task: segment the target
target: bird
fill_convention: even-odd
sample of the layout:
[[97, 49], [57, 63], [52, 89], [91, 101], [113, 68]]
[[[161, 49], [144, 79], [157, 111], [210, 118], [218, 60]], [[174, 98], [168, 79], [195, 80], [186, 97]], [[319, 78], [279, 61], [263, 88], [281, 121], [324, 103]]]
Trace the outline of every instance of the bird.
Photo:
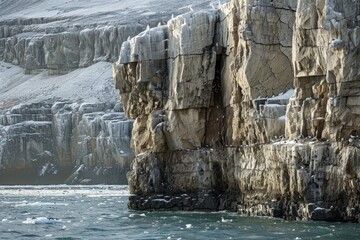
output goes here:
[[159, 27], [162, 25], [160, 21], [158, 24], [158, 28]]
[[190, 5], [188, 6], [190, 11], [193, 12], [194, 10], [193, 11], [192, 5]]
[[212, 9], [216, 9], [214, 5], [212, 4], [214, 3], [210, 3], [210, 5]]
[[346, 47], [345, 46], [345, 44], [343, 40], [339, 39], [333, 39], [329, 42], [329, 46], [332, 48], [338, 49]]

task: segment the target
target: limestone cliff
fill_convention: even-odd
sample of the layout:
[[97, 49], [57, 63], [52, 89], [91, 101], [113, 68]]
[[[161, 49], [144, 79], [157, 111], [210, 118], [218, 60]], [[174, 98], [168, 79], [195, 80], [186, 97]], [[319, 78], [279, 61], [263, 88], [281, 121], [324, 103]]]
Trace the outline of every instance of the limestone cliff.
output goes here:
[[180, 2], [172, 0], [166, 1], [144, 0], [140, 2], [131, 0], [101, 0], [75, 1], [59, 0], [55, 1], [41, 0], [1, 0], [0, 5], [0, 184], [69, 183], [109, 183], [126, 184], [125, 174], [128, 170], [130, 160], [134, 157], [129, 143], [133, 121], [126, 118], [118, 99], [111, 76], [111, 63], [118, 59], [122, 42], [142, 32], [147, 26], [152, 27], [167, 21], [172, 14], [180, 14], [193, 9], [210, 8], [208, 0], [195, 1], [185, 0]]
[[123, 103], [126, 115], [134, 121], [131, 144], [136, 156], [132, 163], [128, 178], [131, 194], [129, 207], [135, 209], [237, 210], [242, 213], [252, 215], [267, 215], [292, 219], [335, 220], [358, 221], [360, 193], [359, 116], [360, 5], [358, 1], [322, 0], [234, 0], [211, 11], [190, 12], [173, 18], [164, 25], [147, 29], [137, 36], [126, 41], [122, 45], [118, 62], [113, 65], [113, 75]]
[[60, 102], [53, 104], [49, 103], [25, 104], [15, 106], [0, 116], [0, 160], [1, 164], [0, 173], [0, 183], [5, 184], [19, 184], [40, 183], [44, 184], [55, 183], [79, 183], [84, 184], [107, 183], [111, 184], [120, 183], [126, 183], [125, 176], [130, 160], [133, 156], [129, 143], [132, 125], [132, 121], [126, 119], [120, 107], [111, 103], [81, 104]]

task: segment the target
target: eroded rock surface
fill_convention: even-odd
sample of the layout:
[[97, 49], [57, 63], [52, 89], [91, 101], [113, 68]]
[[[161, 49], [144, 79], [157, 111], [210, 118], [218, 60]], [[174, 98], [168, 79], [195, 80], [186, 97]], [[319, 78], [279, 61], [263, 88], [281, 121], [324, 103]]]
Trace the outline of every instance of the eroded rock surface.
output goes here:
[[[162, 1], [152, 0], [135, 1], [131, 0], [77, 0], [73, 1], [61, 0], [30, 0], [26, 1], [10, 0], [2, 0], [0, 6], [0, 183], [71, 183], [109, 183], [126, 184], [125, 174], [133, 155], [128, 143], [131, 135], [132, 120], [127, 120], [119, 105], [111, 74], [111, 63], [118, 59], [121, 45], [125, 40], [138, 34], [147, 28], [166, 23], [173, 13], [177, 15], [195, 9], [210, 9], [209, 0]], [[143, 65], [142, 71], [149, 71], [152, 67]]]
[[134, 157], [130, 145], [132, 121], [126, 119], [120, 106], [111, 103], [81, 104], [60, 102], [53, 104], [45, 104], [45, 103], [17, 105], [0, 116], [0, 136], [1, 140], [0, 149], [0, 179], [1, 183], [59, 183], [63, 182], [73, 184], [120, 183], [126, 183], [125, 175], [128, 170], [130, 159]]
[[278, 1], [234, 0], [217, 9], [209, 11], [192, 12], [172, 18], [167, 24], [149, 29], [123, 43], [118, 62], [113, 65], [113, 75], [128, 117], [135, 120], [132, 132], [132, 146], [136, 155], [128, 175], [131, 196], [129, 206], [135, 209], [234, 210], [251, 215], [266, 215], [294, 219], [306, 219], [336, 221], [358, 221], [360, 212], [358, 205], [360, 197], [359, 190], [359, 123], [357, 95], [359, 86], [360, 8], [358, 1], [345, 1], [329, 0], [307, 1], [296, 0]]

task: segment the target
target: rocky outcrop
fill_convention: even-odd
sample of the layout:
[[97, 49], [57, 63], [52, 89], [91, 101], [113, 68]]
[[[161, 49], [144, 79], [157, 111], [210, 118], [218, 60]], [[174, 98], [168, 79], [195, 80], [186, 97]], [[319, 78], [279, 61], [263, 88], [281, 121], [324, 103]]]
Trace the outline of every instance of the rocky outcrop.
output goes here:
[[[147, 28], [166, 23], [172, 14], [178, 15], [193, 9], [210, 8], [209, 1], [160, 1], [144, 0], [140, 3], [132, 0], [59, 1], [33, 0], [24, 1], [12, 0], [1, 0], [0, 6], [0, 184], [27, 183], [109, 183], [126, 184], [125, 174], [128, 170], [130, 160], [134, 157], [128, 143], [131, 135], [132, 121], [126, 119], [117, 100], [117, 96], [111, 76], [111, 63], [118, 59], [122, 42], [138, 34]], [[143, 71], [151, 70], [150, 65], [144, 65]]]
[[358, 153], [359, 149], [357, 103], [359, 72], [359, 25], [360, 7], [356, 1], [321, 0], [315, 1], [251, 1], [234, 0], [216, 10], [188, 13], [173, 18], [165, 25], [147, 30], [123, 43], [118, 62], [113, 65], [113, 75], [128, 117], [135, 120], [132, 132], [132, 146], [136, 155], [132, 163], [128, 178], [131, 194], [129, 205], [132, 209], [234, 210], [251, 215], [266, 215], [291, 219], [306, 219], [336, 221], [358, 221], [360, 212], [358, 204], [360, 198], [359, 185]]
[[[49, 27], [45, 25], [68, 20], [68, 18], [36, 18], [24, 20], [10, 20], [0, 21], [0, 52], [1, 68], [5, 70], [0, 81], [3, 85], [0, 98], [0, 183], [13, 184], [55, 183], [86, 184], [106, 183], [111, 184], [127, 184], [125, 175], [129, 168], [129, 163], [133, 156], [129, 143], [131, 134], [132, 122], [126, 119], [121, 108], [114, 98], [113, 84], [109, 81], [108, 74], [101, 73], [111, 65], [103, 62], [111, 62], [118, 58], [120, 45], [130, 36], [134, 36], [146, 28], [141, 24], [114, 24], [109, 27], [105, 24], [91, 25], [68, 25]], [[27, 76], [17, 71], [18, 69], [9, 64], [20, 66]], [[64, 74], [64, 76], [49, 77], [48, 75]], [[12, 80], [5, 79], [8, 75]], [[84, 68], [83, 72], [78, 68]]]
[[53, 104], [38, 104], [18, 105], [0, 116], [0, 164], [0, 183], [64, 183], [79, 183], [84, 184], [107, 183], [126, 183], [125, 175], [128, 170], [130, 159], [134, 156], [129, 144], [131, 135], [132, 121], [126, 119], [119, 104], [115, 105], [111, 103], [81, 104], [61, 102]]
[[[0, 33], [0, 60], [14, 64], [19, 65], [24, 68], [26, 73], [31, 73], [40, 69], [48, 69], [50, 74], [63, 74], [80, 67], [86, 67], [98, 61], [107, 61], [114, 62], [118, 57], [119, 51], [118, 46], [130, 36], [133, 36], [144, 30], [144, 26], [139, 24], [137, 25], [113, 26], [101, 26], [93, 28], [70, 27], [59, 32], [46, 34], [38, 34], [30, 36], [21, 36], [21, 32], [22, 26], [0, 26], [1, 29], [6, 29], [2, 35]], [[18, 29], [15, 32], [11, 29]]]

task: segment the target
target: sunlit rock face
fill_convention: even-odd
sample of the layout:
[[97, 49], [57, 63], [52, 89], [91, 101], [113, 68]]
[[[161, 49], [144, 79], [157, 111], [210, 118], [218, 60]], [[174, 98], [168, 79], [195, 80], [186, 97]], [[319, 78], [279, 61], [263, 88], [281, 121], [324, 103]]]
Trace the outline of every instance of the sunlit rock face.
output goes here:
[[0, 117], [1, 134], [0, 155], [1, 170], [0, 179], [1, 183], [69, 183], [73, 184], [78, 183], [86, 184], [103, 183], [126, 183], [125, 175], [128, 170], [130, 159], [134, 157], [130, 145], [132, 121], [126, 119], [119, 105], [104, 103], [89, 104], [85, 103], [79, 104], [60, 102], [53, 104], [41, 104], [17, 105]]
[[113, 75], [127, 116], [134, 120], [131, 143], [136, 155], [128, 175], [131, 194], [129, 206], [135, 209], [234, 210], [251, 215], [264, 215], [295, 219], [306, 219], [336, 221], [358, 221], [360, 212], [357, 206], [360, 196], [358, 191], [359, 185], [358, 122], [356, 97], [359, 93], [359, 27], [360, 6], [357, 1], [294, 1], [252, 1], [234, 0], [214, 10], [187, 13], [173, 18], [165, 25], [149, 29], [123, 43], [118, 62], [113, 65]]
[[301, 134], [305, 136], [310, 135], [335, 141], [340, 141], [343, 137], [346, 141], [351, 135], [358, 136], [360, 123], [358, 104], [359, 97], [358, 84], [360, 68], [359, 57], [359, 42], [360, 36], [359, 21], [360, 7], [358, 1], [335, 1], [299, 2], [298, 6], [296, 26], [294, 33], [294, 45], [293, 52], [296, 92], [292, 100], [288, 115], [295, 120], [287, 126], [287, 134], [292, 137]]

